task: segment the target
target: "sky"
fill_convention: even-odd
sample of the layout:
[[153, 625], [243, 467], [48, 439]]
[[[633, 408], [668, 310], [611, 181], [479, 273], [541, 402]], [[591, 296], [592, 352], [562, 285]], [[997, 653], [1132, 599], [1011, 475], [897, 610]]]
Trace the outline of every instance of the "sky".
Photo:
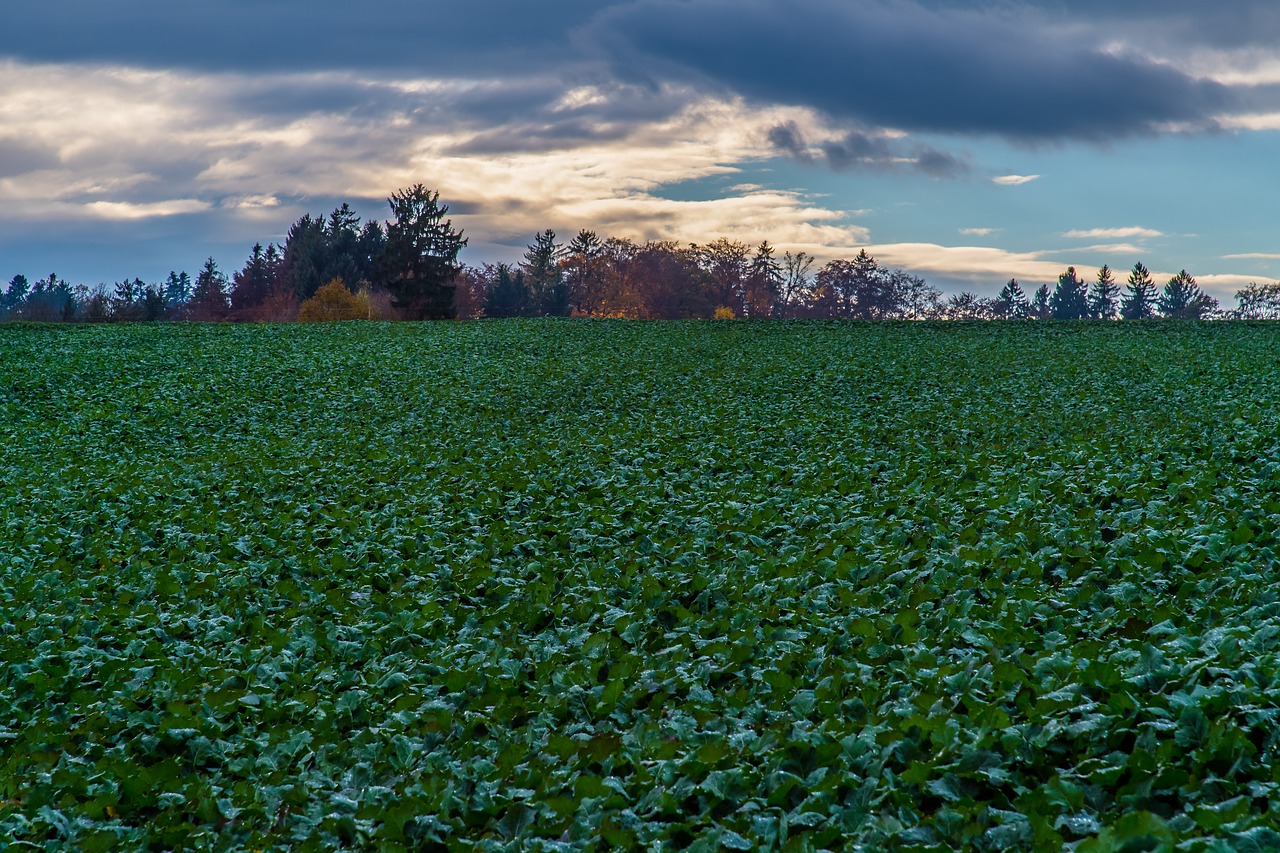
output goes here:
[[279, 241], [302, 213], [325, 214], [345, 200], [364, 218], [387, 218], [390, 193], [419, 182], [436, 189], [470, 242], [461, 259], [469, 264], [517, 259], [536, 232], [550, 227], [566, 240], [583, 227], [618, 237], [704, 242], [723, 237], [808, 253], [823, 261], [866, 249], [883, 263], [921, 275], [940, 289], [992, 295], [1013, 276], [1029, 291], [1074, 264], [1088, 278], [1104, 263], [1123, 274], [1140, 260], [1162, 280], [1184, 268], [1226, 305], [1246, 282], [1280, 280], [1280, 207], [1274, 194], [1280, 160], [1280, 8], [1271, 0], [986, 0], [593, 0], [473, 0], [465, 4], [388, 0], [375, 5], [325, 0], [233, 0], [195, 5], [156, 0], [49, 0], [0, 8], [0, 285], [16, 273], [92, 284], [136, 277], [155, 282], [174, 269], [195, 272], [209, 256], [228, 272], [241, 267], [253, 243]]

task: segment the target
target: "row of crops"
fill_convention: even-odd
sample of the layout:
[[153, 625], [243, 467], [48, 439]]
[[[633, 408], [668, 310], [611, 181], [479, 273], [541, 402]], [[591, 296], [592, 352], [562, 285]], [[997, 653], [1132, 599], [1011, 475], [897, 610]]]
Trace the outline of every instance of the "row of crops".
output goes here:
[[1265, 850], [1280, 848], [1280, 559], [1280, 330], [1265, 324], [758, 324], [495, 321], [467, 325], [0, 327], [0, 835], [21, 849], [574, 850], [584, 849]]

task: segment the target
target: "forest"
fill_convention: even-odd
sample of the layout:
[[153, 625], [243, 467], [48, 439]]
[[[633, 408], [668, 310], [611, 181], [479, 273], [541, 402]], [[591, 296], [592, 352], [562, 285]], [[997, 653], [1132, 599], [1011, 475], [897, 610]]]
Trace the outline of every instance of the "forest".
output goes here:
[[881, 264], [864, 249], [851, 259], [834, 259], [822, 264], [805, 252], [778, 252], [767, 240], [755, 246], [724, 237], [704, 244], [603, 237], [585, 228], [565, 243], [550, 229], [537, 233], [519, 263], [461, 264], [457, 257], [468, 241], [452, 223], [438, 194], [418, 184], [389, 197], [392, 219], [362, 221], [345, 202], [326, 216], [304, 215], [291, 225], [282, 243], [254, 244], [241, 268], [228, 274], [210, 257], [194, 276], [174, 270], [160, 283], [131, 278], [111, 284], [77, 285], [52, 273], [32, 283], [25, 274], [14, 275], [0, 294], [0, 320], [48, 322], [105, 322], [170, 320], [275, 322], [360, 319], [466, 319], [543, 316], [645, 319], [795, 319], [799, 318], [902, 319], [1280, 319], [1280, 283], [1252, 283], [1235, 293], [1237, 306], [1226, 310], [1184, 269], [1160, 286], [1142, 263], [1136, 263], [1122, 284], [1105, 264], [1091, 281], [1069, 266], [1052, 285], [1043, 282], [1030, 292], [1012, 278], [991, 298], [966, 291], [946, 296], [919, 276]]

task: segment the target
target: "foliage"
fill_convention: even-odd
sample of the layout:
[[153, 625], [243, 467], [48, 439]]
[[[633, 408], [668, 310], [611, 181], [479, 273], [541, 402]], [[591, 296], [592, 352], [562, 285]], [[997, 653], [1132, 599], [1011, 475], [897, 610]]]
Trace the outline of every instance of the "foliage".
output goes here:
[[1168, 280], [1157, 303], [1161, 314], [1172, 319], [1201, 319], [1218, 309], [1218, 301], [1204, 292], [1193, 277], [1184, 270]]
[[1008, 281], [1002, 288], [997, 297], [998, 316], [1009, 319], [1024, 319], [1030, 315], [1030, 305], [1024, 291], [1016, 278]]
[[1049, 302], [1049, 310], [1052, 318], [1060, 320], [1072, 320], [1087, 317], [1089, 313], [1086, 284], [1078, 277], [1075, 267], [1070, 267], [1060, 276]]
[[1239, 306], [1233, 315], [1242, 319], [1280, 319], [1280, 282], [1260, 284], [1254, 281], [1235, 294]]
[[1122, 318], [1128, 320], [1137, 320], [1148, 319], [1154, 316], [1156, 308], [1156, 289], [1150, 271], [1139, 261], [1134, 266], [1128, 277], [1125, 295], [1122, 300], [1120, 310]]
[[1088, 309], [1088, 315], [1095, 319], [1109, 320], [1115, 318], [1118, 308], [1117, 299], [1119, 288], [1115, 281], [1112, 271], [1109, 266], [1104, 264], [1098, 271], [1095, 283], [1090, 288], [1087, 295]]
[[219, 269], [215, 260], [210, 256], [197, 275], [187, 307], [188, 316], [193, 320], [204, 321], [215, 321], [225, 319], [229, 307], [228, 288], [228, 279]]
[[570, 849], [1275, 850], [1280, 594], [1280, 382], [1276, 330], [1258, 324], [575, 324], [545, 320], [479, 324], [0, 327], [0, 837], [34, 849]]
[[302, 322], [326, 322], [369, 319], [368, 297], [352, 293], [341, 278], [335, 278], [316, 291], [315, 295], [301, 304], [298, 313], [298, 320]]
[[523, 314], [534, 316], [569, 316], [569, 290], [562, 263], [567, 252], [566, 248], [557, 243], [555, 231], [548, 229], [535, 236], [534, 244], [528, 246], [521, 266], [529, 293], [529, 305]]
[[384, 249], [379, 260], [381, 284], [392, 294], [394, 306], [405, 319], [450, 319], [457, 316], [454, 301], [455, 280], [462, 269], [457, 264], [458, 253], [467, 243], [460, 230], [454, 230], [451, 220], [446, 219], [449, 206], [439, 203], [439, 193], [431, 191], [420, 183], [395, 193], [387, 200], [394, 218], [387, 227]]

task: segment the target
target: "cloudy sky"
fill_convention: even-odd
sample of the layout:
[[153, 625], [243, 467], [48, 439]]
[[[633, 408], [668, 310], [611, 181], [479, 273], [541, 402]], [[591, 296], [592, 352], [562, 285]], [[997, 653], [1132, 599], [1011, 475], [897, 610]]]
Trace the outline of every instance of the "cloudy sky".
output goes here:
[[385, 196], [416, 181], [438, 189], [471, 240], [466, 262], [514, 259], [539, 229], [699, 242], [725, 236], [831, 258], [867, 248], [882, 261], [920, 273], [942, 289], [994, 293], [1011, 275], [1034, 286], [1073, 264], [1091, 274], [1102, 262], [1124, 271], [1140, 260], [1165, 277], [1185, 267], [1225, 302], [1243, 282], [1280, 279], [1280, 9], [1270, 0], [988, 0], [632, 0], [476, 0], [459, 4], [397, 0], [372, 5], [328, 0], [226, 0], [198, 5], [157, 0], [50, 0], [0, 9], [0, 283], [17, 273], [91, 283], [135, 276], [157, 281], [171, 269], [196, 270], [207, 255], [238, 269], [254, 241], [278, 240], [302, 212], [326, 213], [344, 199], [366, 218], [386, 216]]

